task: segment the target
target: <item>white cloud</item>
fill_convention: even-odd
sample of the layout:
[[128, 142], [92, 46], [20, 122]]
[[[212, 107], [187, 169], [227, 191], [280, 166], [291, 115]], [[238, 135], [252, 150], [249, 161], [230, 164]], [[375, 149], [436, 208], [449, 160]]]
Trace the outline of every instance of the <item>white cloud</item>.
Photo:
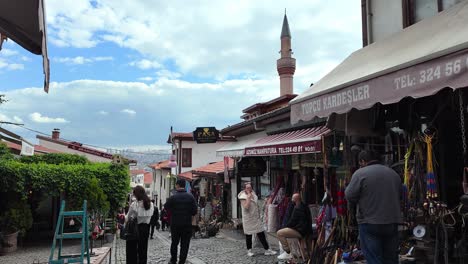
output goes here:
[[0, 69], [15, 70], [22, 70], [24, 69], [24, 65], [23, 64], [15, 63], [11, 63], [8, 61], [1, 58], [0, 59]]
[[136, 115], [136, 111], [131, 109], [123, 109], [122, 111], [121, 109], [121, 113], [128, 114], [128, 115], [132, 116]]
[[113, 60], [113, 57], [107, 56], [109, 57], [89, 57], [87, 58], [82, 56], [78, 56], [76, 57], [64, 57], [54, 58], [54, 59], [56, 62], [68, 64], [73, 65], [78, 65], [87, 64], [95, 62], [105, 61], [109, 61]]
[[16, 55], [19, 53], [15, 50], [7, 49], [4, 48], [0, 51], [0, 55], [3, 56], [7, 57], [10, 56]]
[[24, 69], [24, 65], [23, 64], [13, 63], [11, 65], [10, 63], [7, 67], [8, 69], [13, 70], [22, 70]]
[[107, 111], [104, 111], [102, 110], [98, 112], [100, 115], [104, 115], [105, 116], [109, 114]]
[[324, 60], [340, 60], [361, 46], [361, 27], [360, 4], [359, 0], [345, 1], [336, 0], [324, 1], [315, 0], [279, 1], [273, 4], [266, 0], [253, 1], [241, 0], [234, 4], [229, 1], [218, 1], [208, 4], [180, 0], [155, 2], [147, 0], [135, 1], [113, 0], [103, 0], [91, 5], [89, 0], [65, 1], [47, 1], [50, 40], [61, 46], [86, 47], [93, 47], [102, 42], [112, 42], [122, 47], [135, 50], [146, 59], [139, 61], [134, 61], [133, 65], [142, 69], [152, 69], [160, 67], [159, 63], [169, 61], [174, 64], [178, 72], [204, 77], [216, 77], [219, 81], [243, 74], [255, 74], [261, 76], [270, 76], [275, 73], [277, 54], [280, 44], [279, 37], [281, 30], [284, 8], [287, 8], [292, 37], [292, 47], [299, 64], [306, 65], [314, 63], [319, 64]]
[[156, 69], [161, 68], [162, 66], [161, 64], [156, 61], [152, 61], [145, 59], [141, 59], [143, 60], [135, 61], [131, 62], [130, 65], [133, 66], [137, 67], [143, 70]]
[[16, 116], [16, 115], [11, 118], [8, 116], [2, 113], [0, 113], [0, 121], [5, 122], [19, 123], [23, 123], [23, 121], [20, 117]]
[[27, 62], [31, 61], [31, 58], [30, 58], [26, 56], [21, 56], [21, 60]]
[[138, 79], [138, 80], [143, 81], [151, 81], [155, 79], [152, 77], [141, 77], [139, 78]]
[[30, 114], [30, 120], [37, 123], [66, 123], [70, 122], [65, 119], [60, 117], [56, 118], [53, 118], [45, 116], [37, 112], [33, 112], [35, 113]]

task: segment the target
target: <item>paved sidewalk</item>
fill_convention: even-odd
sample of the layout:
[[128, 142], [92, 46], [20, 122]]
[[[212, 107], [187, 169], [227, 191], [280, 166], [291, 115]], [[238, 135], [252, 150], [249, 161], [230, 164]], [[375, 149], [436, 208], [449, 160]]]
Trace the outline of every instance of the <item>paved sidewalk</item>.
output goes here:
[[[237, 264], [241, 263], [264, 264], [276, 263], [276, 256], [267, 256], [263, 255], [264, 249], [255, 247], [253, 251], [257, 254], [253, 257], [247, 257], [245, 246], [245, 239], [242, 234], [236, 233], [236, 231], [232, 232], [228, 230], [223, 230], [218, 236], [205, 239], [199, 238], [191, 240], [190, 248], [187, 263], [194, 264], [216, 264], [220, 263], [225, 264]], [[170, 243], [169, 232], [156, 232], [154, 240], [149, 240], [148, 259], [148, 264], [164, 263], [168, 263], [170, 256]], [[115, 257], [115, 264], [125, 264], [125, 240], [117, 239], [114, 247]], [[268, 238], [272, 248], [276, 250], [279, 247]]]

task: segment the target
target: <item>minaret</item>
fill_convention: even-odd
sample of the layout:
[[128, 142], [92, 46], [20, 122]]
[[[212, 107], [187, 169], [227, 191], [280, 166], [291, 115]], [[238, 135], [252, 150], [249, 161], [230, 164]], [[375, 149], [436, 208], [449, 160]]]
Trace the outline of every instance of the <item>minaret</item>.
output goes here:
[[295, 71], [296, 63], [295, 58], [292, 58], [291, 37], [287, 16], [285, 11], [282, 28], [281, 37], [280, 36], [281, 42], [281, 58], [277, 60], [277, 70], [280, 77], [280, 96], [288, 94], [293, 94], [293, 76]]

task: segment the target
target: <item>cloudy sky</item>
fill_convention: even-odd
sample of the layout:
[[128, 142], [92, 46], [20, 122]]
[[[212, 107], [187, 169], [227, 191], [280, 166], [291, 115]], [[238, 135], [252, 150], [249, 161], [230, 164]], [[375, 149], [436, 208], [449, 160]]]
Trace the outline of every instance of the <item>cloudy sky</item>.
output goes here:
[[[64, 138], [100, 146], [118, 147], [164, 146], [171, 124], [176, 131], [189, 132], [198, 126], [215, 126], [220, 129], [240, 121], [241, 110], [255, 103], [279, 97], [279, 80], [276, 70], [276, 61], [279, 57], [281, 24], [286, 7], [292, 36], [293, 49], [297, 64], [294, 82], [296, 93], [300, 93], [334, 67], [353, 51], [361, 48], [360, 0], [297, 0], [293, 1], [239, 0], [234, 1], [134, 0], [45, 0], [46, 5], [49, 55], [51, 63], [51, 82], [49, 94], [44, 93], [42, 87], [43, 78], [41, 57], [30, 54], [12, 41], [6, 42], [0, 54], [0, 91], [10, 101], [0, 106], [0, 120], [24, 123], [26, 127], [48, 133], [54, 128], [60, 128]], [[32, 140], [36, 134], [20, 128], [4, 126]]]

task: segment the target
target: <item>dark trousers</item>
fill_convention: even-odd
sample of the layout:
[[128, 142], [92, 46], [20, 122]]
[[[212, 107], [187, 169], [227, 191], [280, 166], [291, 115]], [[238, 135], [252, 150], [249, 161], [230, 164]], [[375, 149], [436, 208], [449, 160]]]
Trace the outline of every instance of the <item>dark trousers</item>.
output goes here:
[[[265, 250], [268, 250], [269, 248], [269, 246], [266, 239], [264, 231], [256, 234], [259, 239]], [[248, 250], [252, 249], [252, 235], [246, 235], [246, 242], [247, 248]]]
[[180, 251], [179, 264], [184, 264], [187, 258], [192, 232], [192, 226], [182, 227], [176, 227], [172, 226], [171, 229], [171, 258], [170, 263], [175, 264], [176, 264], [177, 259], [178, 247], [179, 241], [180, 243]]
[[159, 232], [160, 227], [159, 223], [154, 224], [156, 225], [150, 225], [151, 230], [150, 235], [152, 238], [154, 234], [154, 230], [156, 226], [156, 228]]
[[399, 248], [398, 229], [397, 224], [359, 224], [359, 230], [360, 242], [361, 248], [368, 264], [399, 264], [398, 250]]
[[148, 241], [149, 235], [149, 224], [138, 224], [138, 231], [139, 235], [138, 240], [134, 241], [126, 241], [126, 264], [146, 264], [147, 262]]
[[169, 223], [165, 221], [161, 221], [162, 225], [161, 228], [164, 232], [165, 229], [170, 227], [170, 224]]

